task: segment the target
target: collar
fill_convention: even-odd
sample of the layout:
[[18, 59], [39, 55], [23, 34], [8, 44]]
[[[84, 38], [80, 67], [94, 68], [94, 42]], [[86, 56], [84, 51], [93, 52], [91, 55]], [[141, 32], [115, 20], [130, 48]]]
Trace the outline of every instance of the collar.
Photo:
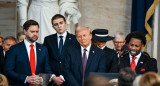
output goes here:
[[[139, 59], [141, 55], [141, 51], [136, 57], [135, 55], [136, 59]], [[131, 59], [133, 56], [132, 57], [130, 53], [129, 56]]]
[[[31, 43], [29, 42], [25, 39], [24, 40], [25, 45], [30, 47]], [[35, 42], [31, 44], [35, 45], [34, 46], [35, 48], [36, 44]]]
[[[86, 48], [89, 53], [91, 46], [91, 45], [91, 44]], [[81, 45], [81, 51], [84, 51], [84, 49]]]
[[62, 34], [57, 33], [57, 38], [59, 38], [59, 36], [63, 36], [65, 39], [67, 35], [67, 32], [65, 32]]

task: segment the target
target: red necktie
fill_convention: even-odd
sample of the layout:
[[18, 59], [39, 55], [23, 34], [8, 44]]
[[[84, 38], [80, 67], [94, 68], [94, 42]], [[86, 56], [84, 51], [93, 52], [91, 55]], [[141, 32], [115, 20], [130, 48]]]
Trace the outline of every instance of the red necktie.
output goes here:
[[30, 52], [30, 63], [31, 71], [32, 75], [35, 74], [35, 54], [33, 46], [35, 45], [31, 44], [30, 47], [31, 47]]
[[132, 57], [132, 61], [130, 66], [134, 71], [136, 67], [136, 65], [135, 61], [136, 57]]

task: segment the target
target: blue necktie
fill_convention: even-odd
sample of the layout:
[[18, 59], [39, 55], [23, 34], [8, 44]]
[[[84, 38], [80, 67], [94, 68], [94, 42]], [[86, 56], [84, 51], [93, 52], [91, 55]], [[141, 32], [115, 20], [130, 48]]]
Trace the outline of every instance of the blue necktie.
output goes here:
[[61, 56], [61, 54], [63, 46], [63, 36], [58, 36], [60, 37], [59, 46], [59, 56]]

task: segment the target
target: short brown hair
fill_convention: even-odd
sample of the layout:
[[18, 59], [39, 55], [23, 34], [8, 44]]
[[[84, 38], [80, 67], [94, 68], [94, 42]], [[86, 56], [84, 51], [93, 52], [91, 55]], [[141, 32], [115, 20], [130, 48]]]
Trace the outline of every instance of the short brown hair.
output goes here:
[[64, 18], [63, 19], [66, 23], [66, 20], [64, 16], [60, 14], [57, 14], [53, 16], [51, 20], [52, 26], [53, 24], [53, 20], [60, 18]]

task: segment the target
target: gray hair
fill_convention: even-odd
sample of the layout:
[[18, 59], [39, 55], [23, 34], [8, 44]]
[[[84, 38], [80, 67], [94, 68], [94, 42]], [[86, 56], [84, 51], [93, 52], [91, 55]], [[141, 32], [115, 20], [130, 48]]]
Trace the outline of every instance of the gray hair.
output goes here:
[[115, 32], [117, 33], [113, 36], [116, 38], [123, 38], [125, 41], [125, 37], [123, 32]]

